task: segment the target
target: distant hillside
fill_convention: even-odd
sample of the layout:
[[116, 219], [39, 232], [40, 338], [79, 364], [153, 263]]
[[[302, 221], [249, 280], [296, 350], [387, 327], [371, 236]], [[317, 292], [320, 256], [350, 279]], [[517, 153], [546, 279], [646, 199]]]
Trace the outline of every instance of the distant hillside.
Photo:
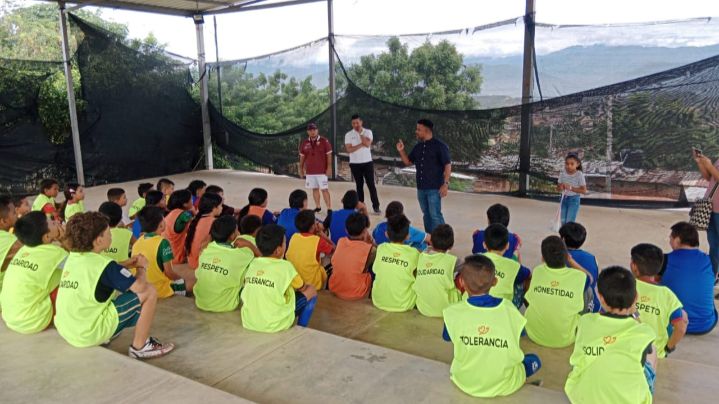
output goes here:
[[[541, 88], [545, 98], [568, 94], [632, 79], [687, 64], [719, 54], [719, 45], [700, 47], [681, 47], [677, 48], [655, 47], [594, 45], [587, 47], [575, 46], [537, 57]], [[465, 57], [465, 64], [470, 65], [481, 64], [483, 79], [482, 91], [476, 97], [482, 107], [489, 108], [517, 104], [521, 96], [522, 55], [515, 55], [506, 57], [483, 57], [471, 56]], [[246, 70], [256, 73], [261, 71], [270, 72], [279, 69], [291, 76], [302, 78], [312, 75], [312, 83], [319, 87], [325, 87], [328, 82], [328, 69], [326, 64], [309, 64], [301, 66], [286, 65], [278, 65], [271, 59], [249, 63]]]

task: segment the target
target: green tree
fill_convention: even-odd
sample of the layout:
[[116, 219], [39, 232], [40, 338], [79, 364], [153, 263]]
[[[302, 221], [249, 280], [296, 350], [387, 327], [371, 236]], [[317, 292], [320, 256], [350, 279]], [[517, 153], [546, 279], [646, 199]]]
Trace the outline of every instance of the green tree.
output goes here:
[[360, 87], [374, 96], [383, 100], [404, 105], [428, 109], [447, 109], [454, 110], [473, 109], [478, 107], [478, 102], [472, 97], [480, 92], [482, 81], [480, 66], [464, 66], [463, 55], [458, 52], [455, 46], [447, 41], [442, 41], [435, 45], [428, 41], [410, 52], [407, 44], [402, 44], [398, 37], [392, 37], [387, 42], [388, 51], [377, 55], [373, 54], [361, 57], [359, 64], [349, 67], [348, 76]]

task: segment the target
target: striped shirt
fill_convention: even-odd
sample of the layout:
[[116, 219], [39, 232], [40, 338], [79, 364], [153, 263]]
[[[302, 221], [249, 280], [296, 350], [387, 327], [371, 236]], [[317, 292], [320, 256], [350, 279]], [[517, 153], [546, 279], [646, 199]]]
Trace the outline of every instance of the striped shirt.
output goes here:
[[[569, 185], [574, 188], [586, 186], [585, 178], [583, 172], [578, 170], [573, 174], [569, 174], [563, 169], [560, 174], [558, 181], [559, 184], [565, 184]], [[566, 196], [575, 196], [580, 194], [572, 191], [566, 190], [564, 192]]]

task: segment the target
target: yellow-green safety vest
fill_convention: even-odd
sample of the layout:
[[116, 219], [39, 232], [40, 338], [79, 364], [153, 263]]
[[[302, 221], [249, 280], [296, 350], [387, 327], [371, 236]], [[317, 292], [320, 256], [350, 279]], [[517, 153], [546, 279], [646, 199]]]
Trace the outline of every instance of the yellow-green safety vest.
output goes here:
[[424, 252], [419, 255], [417, 264], [416, 279], [413, 287], [416, 294], [416, 306], [420, 313], [426, 316], [433, 317], [442, 317], [442, 311], [451, 304], [459, 301], [460, 295], [454, 283], [454, 269], [458, 258], [448, 253], [430, 253]]
[[249, 265], [245, 274], [244, 283], [241, 294], [242, 305], [241, 314], [243, 327], [249, 330], [271, 333], [289, 329], [293, 324], [295, 317], [295, 292], [291, 285], [293, 279], [297, 276], [297, 272], [291, 263], [285, 260], [267, 257], [260, 257], [254, 259]]
[[21, 247], [8, 266], [4, 282], [4, 287], [0, 293], [0, 301], [3, 308], [2, 317], [8, 327], [16, 332], [24, 334], [31, 334], [39, 332], [48, 327], [52, 320], [53, 312], [52, 304], [49, 295], [58, 285], [62, 271], [58, 267], [69, 253], [62, 248], [52, 244], [43, 244], [35, 247], [25, 246]]
[[[4, 262], [7, 255], [10, 249], [14, 244], [17, 240], [14, 234], [4, 230], [0, 230], [0, 266]], [[5, 271], [0, 271], [0, 291], [2, 290], [3, 284], [3, 280], [5, 275]], [[0, 311], [2, 306], [0, 302]]]
[[[110, 230], [112, 239], [111, 244], [109, 247], [101, 252], [102, 255], [118, 263], [128, 260], [130, 256], [130, 243], [133, 235], [131, 230], [124, 228], [115, 227]], [[152, 258], [147, 256], [148, 260]]]
[[650, 326], [655, 332], [657, 336], [655, 343], [657, 349], [658, 357], [662, 358], [666, 357], [665, 347], [669, 339], [668, 328], [670, 324], [670, 317], [673, 312], [683, 307], [676, 295], [666, 286], [657, 285], [638, 280], [636, 284], [638, 296], [636, 306], [637, 311], [641, 322]]
[[643, 354], [647, 347], [655, 338], [655, 334], [649, 325], [640, 323], [631, 317], [623, 318], [615, 318], [595, 313], [585, 315], [580, 319], [574, 351], [570, 358], [570, 363], [573, 368], [568, 377], [565, 386], [565, 392], [572, 403], [648, 404], [652, 402], [652, 397], [641, 362]]
[[465, 393], [477, 397], [486, 397], [505, 396], [513, 393], [522, 387], [526, 378], [523, 362], [524, 354], [520, 346], [520, 337], [526, 321], [511, 301], [503, 299], [497, 307], [478, 307], [464, 301], [452, 305], [444, 310], [444, 320], [447, 331], [454, 345], [454, 356], [450, 371], [450, 379]]
[[146, 203], [146, 202], [145, 198], [140, 198], [136, 199], [131, 205], [129, 209], [129, 216], [133, 216], [137, 214], [141, 209], [145, 207]]
[[60, 335], [70, 344], [77, 347], [87, 347], [99, 345], [109, 340], [117, 328], [119, 320], [118, 313], [111, 298], [104, 302], [98, 302], [95, 297], [96, 287], [105, 268], [113, 260], [93, 252], [71, 252], [65, 264], [61, 280], [56, 303], [55, 327]]
[[489, 290], [489, 294], [494, 297], [499, 298], [506, 299], [512, 302], [514, 297], [514, 285], [521, 266], [516, 260], [504, 257], [500, 255], [491, 252], [487, 252], [483, 254], [495, 264], [495, 272], [497, 280], [497, 284]]
[[37, 196], [32, 205], [31, 210], [34, 211], [42, 211], [42, 209], [45, 205], [50, 204], [54, 207], [56, 206], [56, 203], [54, 199], [42, 193]]
[[584, 292], [587, 276], [581, 271], [569, 268], [550, 268], [544, 264], [534, 269], [531, 284], [524, 297], [529, 304], [525, 314], [527, 321], [526, 330], [529, 337], [533, 342], [546, 347], [559, 348], [571, 345], [574, 341], [580, 314], [584, 309]]
[[195, 304], [199, 309], [212, 312], [225, 312], [235, 310], [240, 304], [240, 291], [247, 267], [254, 257], [253, 252], [248, 248], [235, 248], [229, 245], [212, 242], [204, 249], [199, 258], [199, 265], [195, 272], [197, 280], [193, 290], [195, 297]]
[[415, 281], [415, 274], [419, 253], [416, 249], [408, 245], [392, 243], [384, 243], [377, 247], [373, 270], [376, 276], [373, 284], [372, 299], [374, 305], [383, 310], [393, 312], [404, 312], [414, 308], [416, 300], [416, 294], [413, 288]]
[[65, 220], [66, 222], [70, 220], [70, 218], [76, 214], [85, 212], [84, 204], [83, 200], [73, 204], [67, 204], [65, 208], [64, 214]]

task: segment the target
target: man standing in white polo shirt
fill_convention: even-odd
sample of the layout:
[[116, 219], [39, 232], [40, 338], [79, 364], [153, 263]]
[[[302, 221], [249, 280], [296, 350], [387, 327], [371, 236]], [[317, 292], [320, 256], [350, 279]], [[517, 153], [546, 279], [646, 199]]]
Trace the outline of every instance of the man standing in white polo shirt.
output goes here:
[[363, 128], [363, 123], [361, 118], [357, 113], [351, 117], [352, 130], [346, 133], [345, 138], [345, 147], [349, 155], [351, 172], [356, 184], [356, 189], [360, 201], [364, 203], [364, 185], [366, 181], [370, 195], [373, 210], [375, 214], [381, 213], [380, 209], [380, 205], [375, 184], [373, 162], [370, 148], [373, 140], [373, 135], [371, 130]]

